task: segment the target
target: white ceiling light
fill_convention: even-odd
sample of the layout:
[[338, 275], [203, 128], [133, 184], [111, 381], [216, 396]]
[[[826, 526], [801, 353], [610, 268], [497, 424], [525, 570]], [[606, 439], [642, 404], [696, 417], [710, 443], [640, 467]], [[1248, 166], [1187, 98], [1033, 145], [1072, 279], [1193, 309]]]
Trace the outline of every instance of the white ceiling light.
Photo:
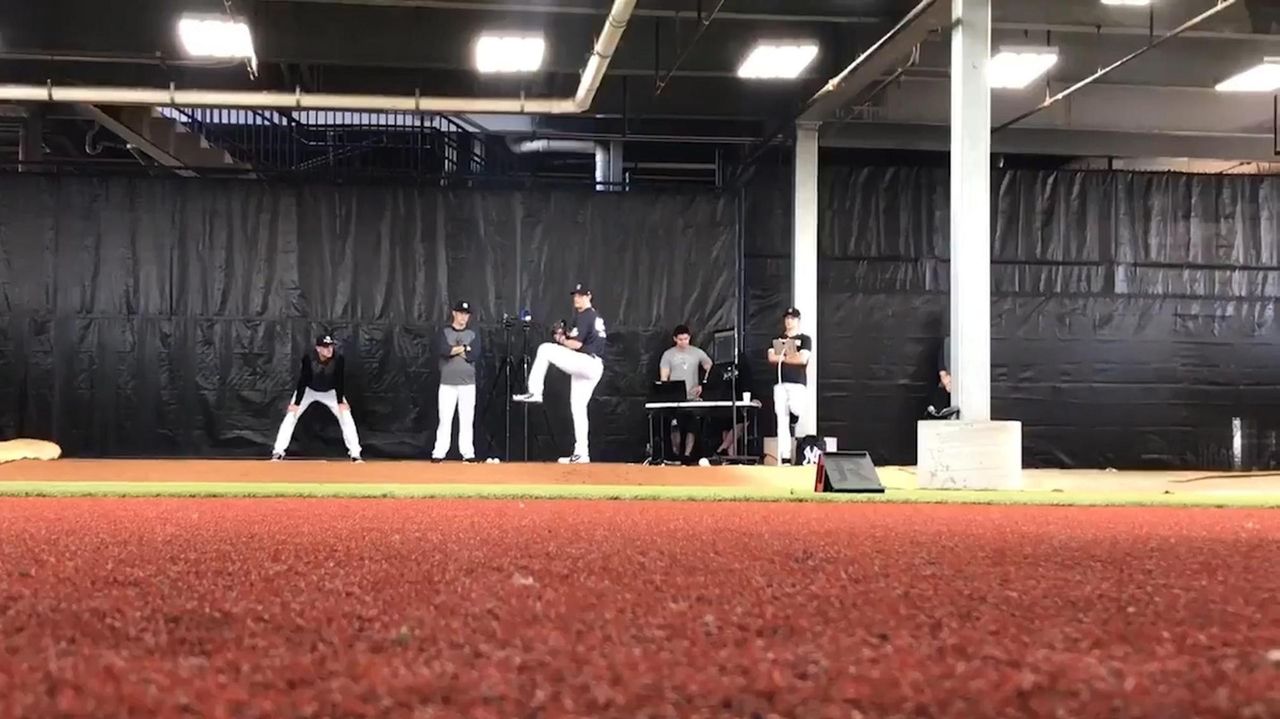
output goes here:
[[185, 14], [178, 21], [178, 36], [185, 50], [189, 55], [197, 57], [256, 59], [250, 30], [247, 23], [241, 19], [222, 15]]
[[1058, 49], [1053, 47], [1036, 47], [1003, 47], [991, 59], [987, 70], [991, 87], [997, 89], [1023, 89], [1034, 80], [1043, 75], [1058, 61]]
[[475, 42], [475, 62], [477, 70], [482, 73], [529, 73], [537, 71], [542, 65], [545, 53], [545, 40], [540, 36], [527, 36], [483, 34]]
[[1274, 57], [1268, 57], [1260, 64], [1242, 72], [1219, 83], [1214, 87], [1218, 92], [1270, 92], [1280, 89], [1280, 58]]
[[1141, 6], [1147, 6], [1151, 4], [1151, 0], [1101, 0], [1102, 4], [1106, 5], [1121, 6], [1128, 6], [1132, 7]]
[[795, 42], [791, 43], [757, 44], [741, 64], [737, 73], [740, 78], [755, 79], [792, 79], [798, 77], [817, 55], [818, 46], [811, 42]]

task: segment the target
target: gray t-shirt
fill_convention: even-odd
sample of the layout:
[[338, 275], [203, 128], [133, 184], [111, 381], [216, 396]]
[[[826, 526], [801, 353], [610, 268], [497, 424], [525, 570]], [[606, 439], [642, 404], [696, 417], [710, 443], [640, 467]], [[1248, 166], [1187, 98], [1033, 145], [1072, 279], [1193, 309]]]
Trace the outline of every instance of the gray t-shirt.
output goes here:
[[672, 347], [665, 351], [661, 358], [660, 367], [669, 371], [670, 381], [685, 381], [688, 395], [691, 399], [693, 389], [699, 384], [700, 372], [702, 366], [711, 364], [711, 358], [702, 350], [693, 346], [684, 349]]
[[[440, 361], [441, 385], [476, 385], [475, 360], [480, 355], [480, 342], [478, 334], [469, 327], [460, 331], [447, 324], [437, 335], [435, 351]], [[450, 357], [451, 348], [459, 345], [470, 346], [471, 351]]]

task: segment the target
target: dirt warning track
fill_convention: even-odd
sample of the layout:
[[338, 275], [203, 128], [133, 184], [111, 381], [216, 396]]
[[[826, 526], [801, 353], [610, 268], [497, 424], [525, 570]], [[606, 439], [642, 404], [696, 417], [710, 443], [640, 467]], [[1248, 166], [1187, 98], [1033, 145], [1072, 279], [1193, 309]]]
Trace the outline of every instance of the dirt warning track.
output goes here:
[[1280, 716], [1280, 668], [1266, 656], [1280, 646], [1274, 599], [1280, 595], [1280, 511], [860, 505], [341, 500], [0, 499], [0, 717], [95, 716], [317, 717], [398, 716], [1032, 716]]

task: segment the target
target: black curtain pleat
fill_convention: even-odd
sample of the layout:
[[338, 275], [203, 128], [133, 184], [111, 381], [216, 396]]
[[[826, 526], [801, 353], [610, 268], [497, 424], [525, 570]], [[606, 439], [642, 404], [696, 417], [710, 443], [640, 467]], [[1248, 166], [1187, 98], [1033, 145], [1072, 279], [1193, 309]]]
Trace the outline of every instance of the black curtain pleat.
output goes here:
[[[1280, 331], [1274, 314], [1280, 289], [1280, 243], [1275, 208], [1280, 206], [1280, 182], [1274, 178], [1068, 171], [1000, 171], [992, 176], [992, 386], [994, 415], [1023, 421], [1025, 459], [1030, 466], [1149, 468], [1230, 467], [1233, 418], [1240, 417], [1257, 467], [1280, 463]], [[820, 430], [848, 448], [868, 449], [881, 464], [915, 463], [915, 423], [936, 395], [936, 358], [948, 323], [948, 175], [944, 169], [823, 166], [820, 176], [819, 313], [804, 322], [819, 329]], [[767, 369], [762, 357], [790, 296], [790, 168], [761, 172], [743, 193], [747, 205], [745, 298], [755, 367]], [[757, 375], [756, 391], [767, 398], [771, 379]], [[770, 407], [762, 417], [768, 433], [773, 425]]]
[[[589, 282], [610, 330], [608, 368], [591, 407], [597, 458], [637, 460], [644, 452], [643, 394], [673, 325], [686, 322], [701, 331], [733, 325], [736, 295], [743, 296], [745, 344], [766, 434], [772, 430], [770, 372], [763, 355], [790, 297], [791, 176], [784, 164], [762, 168], [740, 194], [559, 191], [450, 191], [420, 186], [349, 186], [171, 179], [10, 176], [0, 177], [0, 436], [53, 437], [75, 456], [265, 455], [294, 379], [297, 360], [319, 330], [335, 332], [349, 361], [351, 400], [370, 456], [412, 457], [424, 455], [434, 430], [437, 369], [427, 349], [452, 300], [470, 300], [483, 335], [478, 440], [483, 452], [503, 451], [503, 358], [527, 339], [517, 327], [504, 341], [500, 317], [528, 309], [538, 322], [527, 338], [531, 352], [553, 321], [570, 316], [569, 286]], [[1280, 341], [1274, 310], [1280, 290], [1280, 180], [1265, 177], [1019, 170], [993, 174], [992, 270], [993, 408], [997, 416], [1022, 420], [1028, 464], [1073, 467], [1219, 467], [1229, 463], [1232, 419], [1239, 417], [1262, 452], [1280, 436]], [[820, 309], [804, 319], [819, 331], [821, 431], [888, 464], [915, 462], [915, 424], [933, 395], [937, 352], [948, 322], [948, 184], [946, 170], [825, 165], [820, 176]], [[533, 457], [550, 457], [569, 450], [568, 402], [552, 402], [528, 417]], [[298, 454], [342, 455], [333, 419], [317, 411], [305, 417], [295, 439]], [[512, 417], [519, 458], [524, 413]], [[741, 289], [736, 280], [738, 232], [743, 245]], [[567, 393], [567, 384], [553, 372], [549, 393]]]
[[[527, 337], [530, 354], [549, 336], [549, 322], [571, 315], [570, 286], [588, 282], [611, 332], [605, 374], [591, 407], [595, 458], [637, 461], [644, 455], [646, 377], [638, 374], [669, 342], [669, 328], [681, 322], [705, 329], [731, 324], [737, 295], [735, 195], [710, 193], [690, 194], [521, 191], [450, 191], [419, 186], [336, 186], [205, 180], [5, 176], [0, 179], [0, 435], [54, 437], [70, 456], [266, 456], [296, 377], [297, 361], [319, 331], [334, 332], [349, 363], [348, 394], [369, 456], [418, 457], [428, 453], [435, 429], [438, 368], [429, 350], [433, 333], [448, 320], [451, 301], [472, 301], [486, 351], [480, 363], [478, 448], [487, 454], [504, 453], [503, 357], [525, 345], [521, 329], [504, 342], [501, 318], [529, 308], [538, 322]], [[546, 459], [570, 451], [567, 383], [553, 378], [549, 428], [541, 411], [530, 417], [531, 457]], [[332, 417], [318, 411], [305, 415], [291, 449], [300, 455], [341, 456], [343, 449]], [[513, 413], [513, 458], [522, 458], [523, 412]]]

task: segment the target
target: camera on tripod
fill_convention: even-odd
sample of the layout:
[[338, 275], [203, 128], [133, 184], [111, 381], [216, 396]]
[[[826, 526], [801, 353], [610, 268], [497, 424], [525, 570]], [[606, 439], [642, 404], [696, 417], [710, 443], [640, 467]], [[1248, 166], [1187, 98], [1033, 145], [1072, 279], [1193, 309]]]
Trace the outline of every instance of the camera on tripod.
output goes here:
[[518, 317], [504, 312], [502, 318], [501, 325], [503, 329], [508, 330], [514, 329], [518, 321], [523, 330], [527, 331], [532, 327], [533, 321], [532, 313], [527, 309], [521, 311]]

